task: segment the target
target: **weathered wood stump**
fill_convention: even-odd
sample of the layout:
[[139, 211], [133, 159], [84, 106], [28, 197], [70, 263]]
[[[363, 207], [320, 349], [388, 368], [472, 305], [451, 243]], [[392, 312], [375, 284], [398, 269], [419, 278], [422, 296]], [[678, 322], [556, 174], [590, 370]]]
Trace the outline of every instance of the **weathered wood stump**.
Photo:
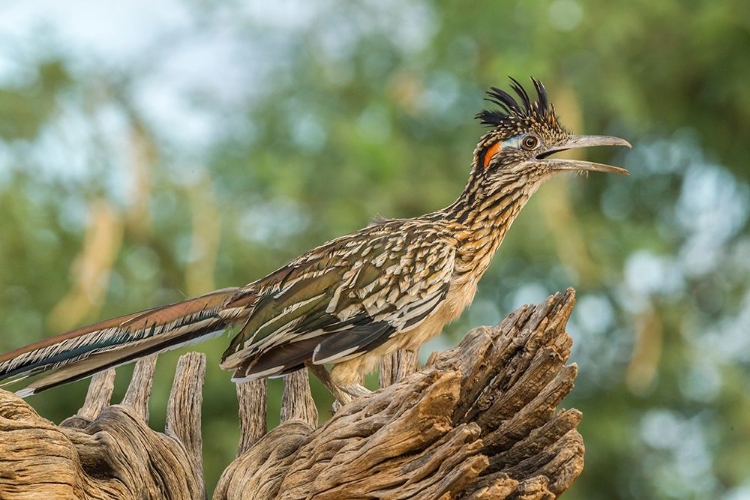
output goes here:
[[0, 498], [7, 500], [43, 499], [192, 499], [205, 497], [202, 460], [202, 439], [200, 434], [202, 391], [205, 368], [205, 355], [190, 353], [180, 358], [169, 401], [165, 432], [159, 434], [148, 427], [148, 399], [150, 395], [156, 357], [149, 357], [138, 362], [122, 404], [108, 406], [114, 387], [114, 370], [93, 377], [84, 405], [75, 416], [68, 418], [58, 426], [38, 416], [28, 404], [11, 393], [0, 391]]
[[[237, 459], [226, 468], [214, 493], [213, 499], [503, 499], [554, 499], [570, 486], [583, 468], [584, 444], [576, 428], [582, 416], [577, 410], [556, 411], [556, 407], [571, 390], [577, 370], [575, 365], [565, 366], [572, 342], [564, 329], [574, 303], [574, 292], [569, 290], [536, 306], [525, 306], [510, 315], [498, 327], [480, 327], [469, 332], [458, 347], [431, 357], [426, 367], [417, 372], [417, 355], [412, 352], [397, 352], [381, 363], [381, 390], [346, 405], [324, 425], [317, 427], [318, 414], [311, 397], [306, 370], [286, 377], [281, 425], [267, 433], [265, 426], [265, 382], [254, 382], [238, 386], [241, 433]], [[206, 497], [201, 458], [200, 409], [205, 359], [193, 352], [181, 358], [169, 402], [165, 433], [149, 430], [147, 408], [155, 359], [140, 361], [123, 402], [110, 407], [114, 372], [99, 375], [92, 380], [86, 402], [77, 415], [56, 426], [38, 416], [25, 402], [8, 392], [0, 391], [0, 498], [182, 499]]]

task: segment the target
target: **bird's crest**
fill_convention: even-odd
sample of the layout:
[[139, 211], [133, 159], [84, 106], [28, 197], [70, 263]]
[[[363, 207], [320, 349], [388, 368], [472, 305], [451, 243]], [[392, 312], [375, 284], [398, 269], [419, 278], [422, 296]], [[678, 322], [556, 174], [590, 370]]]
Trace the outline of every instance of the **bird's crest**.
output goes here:
[[475, 117], [483, 124], [494, 128], [482, 137], [475, 152], [478, 158], [478, 163], [486, 169], [490, 158], [500, 150], [502, 141], [529, 131], [534, 131], [549, 144], [555, 143], [569, 134], [559, 122], [556, 116], [554, 107], [549, 101], [545, 87], [540, 81], [532, 77], [531, 80], [536, 91], [536, 99], [532, 100], [531, 96], [517, 80], [510, 76], [511, 88], [516, 96], [496, 87], [491, 87], [485, 100], [499, 107], [499, 109], [486, 109], [478, 113]]
[[541, 126], [547, 128], [562, 129], [556, 116], [554, 107], [549, 101], [545, 87], [537, 78], [530, 78], [536, 90], [536, 100], [532, 100], [531, 96], [521, 84], [515, 79], [510, 76], [511, 86], [517, 97], [497, 87], [493, 87], [487, 92], [488, 96], [485, 100], [496, 105], [501, 109], [483, 110], [474, 117], [481, 123], [499, 129], [504, 129], [511, 133], [519, 132], [525, 129]]

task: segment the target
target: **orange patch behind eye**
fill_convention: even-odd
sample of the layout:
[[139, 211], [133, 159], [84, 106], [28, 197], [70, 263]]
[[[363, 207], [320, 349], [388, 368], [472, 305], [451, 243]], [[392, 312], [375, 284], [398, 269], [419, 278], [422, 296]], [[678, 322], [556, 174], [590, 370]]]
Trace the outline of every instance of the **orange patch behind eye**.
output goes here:
[[491, 159], [495, 154], [501, 150], [502, 143], [498, 141], [487, 149], [483, 157], [483, 168], [486, 170]]

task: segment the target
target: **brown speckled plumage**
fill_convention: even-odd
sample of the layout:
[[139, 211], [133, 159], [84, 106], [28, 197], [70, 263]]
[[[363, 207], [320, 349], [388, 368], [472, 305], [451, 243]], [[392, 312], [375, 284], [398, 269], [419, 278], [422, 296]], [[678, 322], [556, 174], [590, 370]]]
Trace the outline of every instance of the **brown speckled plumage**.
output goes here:
[[532, 78], [537, 95], [534, 101], [515, 79], [511, 85], [520, 101], [500, 89], [492, 88], [488, 99], [501, 109], [478, 113], [477, 118], [492, 129], [482, 136], [474, 152], [469, 179], [460, 197], [447, 208], [413, 219], [379, 219], [364, 229], [331, 241], [304, 254], [268, 276], [240, 288], [225, 289], [195, 299], [99, 323], [0, 356], [0, 378], [19, 378], [54, 370], [19, 392], [25, 396], [143, 356], [205, 338], [232, 326], [238, 330], [223, 357], [221, 367], [233, 371], [235, 381], [283, 375], [307, 365], [334, 364], [327, 384], [341, 400], [362, 393], [361, 375], [373, 368], [380, 357], [399, 348], [417, 348], [459, 315], [472, 302], [478, 282], [517, 215], [542, 182], [560, 170], [598, 170], [616, 172], [622, 169], [584, 162], [544, 159], [555, 151], [591, 145], [628, 145], [621, 139], [571, 136], [559, 123], [542, 84]]

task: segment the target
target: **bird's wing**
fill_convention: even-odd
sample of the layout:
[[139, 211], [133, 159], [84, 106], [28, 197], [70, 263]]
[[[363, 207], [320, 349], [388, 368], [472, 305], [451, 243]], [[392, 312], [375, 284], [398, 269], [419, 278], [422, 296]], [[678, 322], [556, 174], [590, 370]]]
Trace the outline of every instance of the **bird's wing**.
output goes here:
[[361, 233], [340, 239], [305, 255], [275, 273], [270, 281], [263, 286], [253, 312], [224, 355], [221, 367], [235, 371], [235, 381], [280, 375], [298, 369], [307, 359], [319, 364], [342, 361], [373, 349], [399, 333], [416, 327], [429, 316], [442, 301], [449, 289], [455, 251], [454, 239], [440, 232], [414, 231], [399, 227], [395, 220], [392, 227], [370, 227], [365, 235]]

